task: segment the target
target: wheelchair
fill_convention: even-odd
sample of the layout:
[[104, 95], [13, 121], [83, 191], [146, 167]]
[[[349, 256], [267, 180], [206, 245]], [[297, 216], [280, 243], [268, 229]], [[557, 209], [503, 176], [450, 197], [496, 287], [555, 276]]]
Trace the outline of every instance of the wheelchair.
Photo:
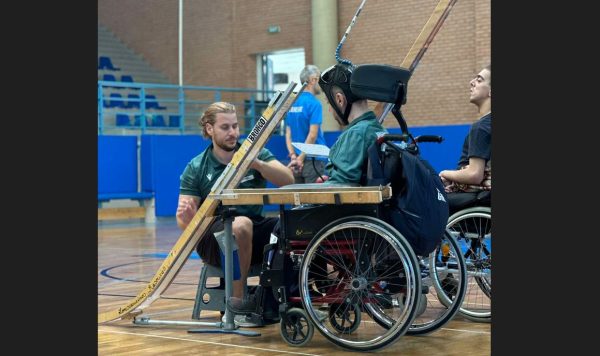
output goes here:
[[[409, 242], [395, 227], [386, 222], [386, 201], [381, 199], [376, 203], [360, 203], [342, 204], [338, 195], [334, 203], [301, 205], [294, 197], [294, 208], [287, 209], [281, 204], [279, 230], [265, 248], [260, 280], [260, 290], [257, 294], [257, 316], [266, 309], [265, 302], [270, 298], [277, 304], [281, 336], [290, 346], [302, 346], [310, 342], [315, 329], [335, 345], [354, 351], [374, 351], [390, 345], [405, 334], [427, 334], [441, 327], [457, 313], [467, 290], [467, 271], [464, 256], [454, 236], [447, 229], [433, 251], [425, 256], [417, 256]], [[359, 97], [384, 102], [395, 103], [392, 112], [399, 123], [403, 134], [392, 139], [399, 141], [414, 154], [418, 154], [417, 140], [410, 135], [399, 108], [405, 101], [406, 84], [411, 74], [405, 69], [379, 65], [363, 65], [355, 68], [350, 85], [353, 93]], [[324, 188], [322, 184], [301, 184], [281, 188], [314, 189]], [[265, 193], [262, 201], [269, 201], [269, 196]], [[421, 141], [436, 141], [429, 136]], [[340, 192], [349, 186], [339, 186]], [[385, 144], [395, 145], [391, 140]]]
[[[384, 201], [377, 204], [319, 204], [301, 205], [290, 209], [280, 208], [280, 225], [276, 240], [265, 247], [260, 282], [261, 287], [270, 291], [277, 302], [280, 319], [280, 335], [291, 346], [304, 346], [310, 341], [316, 328], [326, 339], [339, 346], [354, 351], [372, 351], [388, 346], [405, 334], [417, 335], [430, 333], [445, 324], [457, 313], [466, 292], [467, 268], [459, 244], [449, 231], [445, 231], [433, 252], [425, 256], [417, 256], [408, 241], [396, 228], [384, 221], [388, 207]], [[288, 189], [314, 189], [317, 193], [322, 184], [303, 184], [282, 187]], [[265, 295], [261, 289], [259, 304], [264, 306], [250, 317], [254, 319], [264, 312]], [[413, 139], [414, 143], [431, 140], [431, 136]], [[340, 191], [350, 186], [339, 186]], [[452, 283], [447, 282], [450, 276]]]
[[[277, 241], [265, 246], [265, 255], [260, 278], [260, 286], [271, 290], [278, 305], [280, 317], [280, 335], [290, 346], [304, 346], [310, 341], [316, 329], [333, 344], [354, 351], [373, 351], [389, 345], [405, 334], [423, 334], [431, 332], [442, 326], [454, 316], [462, 302], [466, 288], [466, 270], [463, 257], [454, 238], [447, 232], [438, 246], [429, 256], [417, 256], [409, 243], [397, 229], [380, 219], [382, 204], [353, 204], [336, 206], [328, 205], [315, 205], [301, 206], [287, 210], [281, 208], [280, 232]], [[450, 272], [458, 283], [449, 286], [444, 285], [444, 280]]]
[[492, 254], [491, 239], [492, 235], [491, 226], [491, 191], [483, 191], [476, 193], [454, 193], [458, 195], [448, 199], [454, 213], [449, 217], [447, 229], [460, 246], [460, 250], [464, 257], [467, 268], [467, 290], [459, 314], [472, 321], [479, 322], [491, 322], [491, 299], [492, 281], [491, 274]]

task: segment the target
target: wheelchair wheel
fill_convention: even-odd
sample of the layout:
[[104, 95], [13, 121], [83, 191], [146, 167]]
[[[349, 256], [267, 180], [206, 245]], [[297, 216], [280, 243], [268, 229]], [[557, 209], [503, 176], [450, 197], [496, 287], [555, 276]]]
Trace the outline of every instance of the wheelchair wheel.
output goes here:
[[449, 219], [447, 228], [458, 243], [465, 260], [467, 271], [467, 291], [459, 313], [467, 319], [478, 322], [491, 322], [491, 316], [491, 236], [491, 207], [473, 207], [456, 212]]
[[[300, 290], [301, 300], [308, 317], [323, 336], [338, 346], [355, 351], [368, 351], [380, 349], [393, 343], [407, 331], [415, 316], [421, 283], [418, 261], [408, 242], [396, 229], [380, 220], [365, 216], [350, 216], [332, 222], [319, 231], [307, 246], [300, 269]], [[319, 308], [328, 307], [332, 309], [336, 304], [349, 306], [360, 313], [360, 319], [356, 318], [351, 327], [340, 328], [340, 323], [331, 323], [331, 318], [319, 318]]]
[[422, 314], [418, 314], [406, 334], [419, 335], [429, 333], [436, 330], [448, 322], [459, 310], [464, 299], [467, 287], [467, 271], [464, 258], [458, 244], [447, 230], [437, 247], [428, 257], [421, 260], [422, 264], [423, 286], [421, 297], [426, 303], [426, 308]]
[[[438, 246], [427, 258], [420, 258], [422, 285], [414, 320], [407, 332], [410, 335], [420, 335], [432, 332], [444, 325], [458, 312], [466, 292], [466, 265], [458, 244], [446, 230]], [[390, 300], [386, 303], [383, 299], [380, 303], [373, 304], [371, 308], [389, 308]], [[384, 327], [390, 328], [391, 323], [388, 319], [373, 319]], [[400, 304], [404, 304], [404, 298], [399, 298], [393, 302]], [[451, 279], [453, 283], [450, 285], [447, 281]], [[379, 223], [383, 221], [372, 219]]]
[[280, 335], [285, 340], [288, 345], [298, 347], [303, 346], [308, 343], [312, 339], [314, 332], [314, 327], [310, 322], [305, 311], [300, 308], [292, 308], [287, 311], [286, 316], [281, 318], [280, 323]]
[[360, 324], [361, 318], [361, 312], [360, 305], [357, 303], [352, 304], [344, 303], [334, 303], [330, 305], [329, 314], [329, 321], [334, 328], [339, 332], [349, 334], [355, 331]]

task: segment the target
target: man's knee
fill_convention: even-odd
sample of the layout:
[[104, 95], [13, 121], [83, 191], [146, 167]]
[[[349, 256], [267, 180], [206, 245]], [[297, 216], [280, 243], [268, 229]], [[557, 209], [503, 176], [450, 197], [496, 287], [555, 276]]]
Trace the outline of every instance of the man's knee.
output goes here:
[[239, 216], [235, 218], [235, 219], [232, 225], [232, 231], [238, 244], [242, 244], [246, 245], [252, 243], [252, 237], [253, 225], [252, 221], [247, 217], [243, 216]]

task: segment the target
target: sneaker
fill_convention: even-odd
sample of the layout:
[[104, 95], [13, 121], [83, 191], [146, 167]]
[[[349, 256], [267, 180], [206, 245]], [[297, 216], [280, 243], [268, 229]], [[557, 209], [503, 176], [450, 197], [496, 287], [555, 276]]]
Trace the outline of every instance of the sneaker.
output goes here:
[[[261, 325], [251, 322], [249, 318], [245, 315], [234, 315], [234, 323], [236, 327], [247, 327], [245, 328], [261, 327]], [[221, 321], [226, 324], [226, 314], [222, 317]]]
[[256, 310], [256, 299], [254, 294], [248, 297], [241, 299], [243, 298], [232, 297], [227, 301], [227, 305], [230, 311], [235, 314], [245, 314], [257, 311]]

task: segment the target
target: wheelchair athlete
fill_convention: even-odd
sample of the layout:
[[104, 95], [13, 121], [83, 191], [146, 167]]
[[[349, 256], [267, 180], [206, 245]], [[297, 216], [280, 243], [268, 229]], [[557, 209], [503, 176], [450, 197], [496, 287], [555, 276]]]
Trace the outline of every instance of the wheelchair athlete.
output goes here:
[[[324, 184], [331, 185], [365, 185], [366, 179], [367, 148], [380, 136], [388, 132], [378, 121], [374, 112], [369, 109], [367, 99], [362, 99], [353, 94], [350, 88], [350, 81], [354, 67], [346, 64], [336, 64], [323, 72], [319, 80], [319, 84], [327, 97], [329, 104], [334, 110], [334, 117], [341, 126], [346, 127], [329, 152], [329, 161], [325, 169], [329, 178]], [[233, 297], [229, 300], [228, 305], [233, 313], [240, 314], [250, 313], [256, 309], [256, 298], [251, 296], [245, 299]], [[280, 236], [278, 223], [274, 230], [275, 235]]]
[[[373, 111], [369, 109], [367, 99], [362, 99], [351, 92], [350, 83], [354, 67], [346, 64], [337, 64], [324, 71], [318, 81], [326, 96], [330, 105], [334, 110], [334, 117], [345, 129], [330, 150], [328, 163], [326, 167], [326, 171], [329, 178], [324, 184], [329, 185], [364, 185], [366, 181], [366, 173], [367, 149], [376, 141], [377, 137], [387, 133], [387, 130], [380, 125]], [[257, 309], [256, 296], [251, 296], [243, 300], [239, 298], [232, 298], [228, 304], [233, 313], [240, 314], [249, 313]], [[279, 224], [274, 229], [275, 236], [280, 236]]]
[[[480, 117], [470, 128], [469, 132], [464, 141], [460, 158], [456, 170], [444, 170], [439, 173], [448, 194], [448, 201], [451, 215], [448, 221], [448, 228], [462, 247], [468, 270], [469, 280], [477, 283], [470, 283], [465, 300], [459, 312], [470, 320], [487, 322], [491, 321], [491, 159], [491, 123], [492, 119], [491, 108], [491, 65], [487, 65], [470, 82], [470, 102], [477, 106]], [[448, 284], [455, 283], [450, 275], [444, 283]]]

